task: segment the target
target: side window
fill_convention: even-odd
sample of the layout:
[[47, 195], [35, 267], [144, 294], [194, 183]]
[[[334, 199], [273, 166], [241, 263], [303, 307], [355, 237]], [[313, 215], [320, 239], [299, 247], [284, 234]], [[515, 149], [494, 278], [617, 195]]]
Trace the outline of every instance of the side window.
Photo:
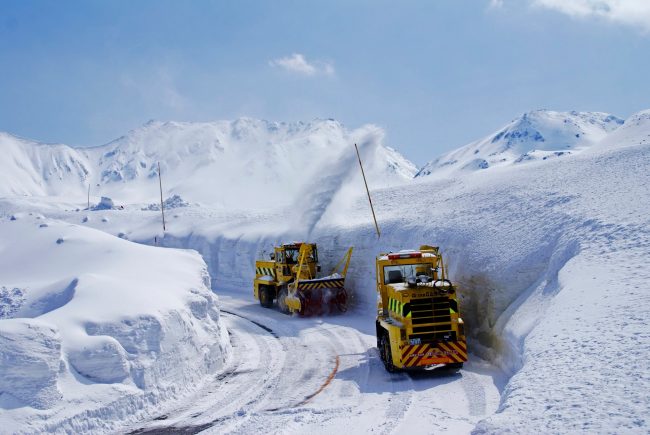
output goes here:
[[388, 266], [384, 268], [384, 282], [387, 284], [391, 284], [404, 282], [404, 272], [403, 267], [399, 266]]
[[284, 255], [282, 251], [276, 251], [275, 256], [276, 254], [275, 261], [278, 263], [283, 263], [285, 262]]

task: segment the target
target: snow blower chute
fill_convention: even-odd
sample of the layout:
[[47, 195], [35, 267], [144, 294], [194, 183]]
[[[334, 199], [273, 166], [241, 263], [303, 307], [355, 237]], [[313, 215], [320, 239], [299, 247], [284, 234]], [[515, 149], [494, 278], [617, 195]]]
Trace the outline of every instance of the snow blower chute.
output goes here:
[[281, 312], [290, 313], [296, 312], [302, 315], [321, 314], [326, 306], [331, 313], [335, 308], [342, 312], [347, 311], [347, 293], [345, 289], [345, 279], [353, 248], [349, 248], [345, 255], [329, 276], [318, 278], [317, 274], [321, 269], [318, 263], [318, 252], [316, 244], [304, 243], [293, 243], [282, 245], [274, 248], [274, 253], [270, 254], [270, 261], [260, 260], [256, 261], [256, 276], [254, 282], [254, 295], [263, 307], [271, 308], [275, 299]]

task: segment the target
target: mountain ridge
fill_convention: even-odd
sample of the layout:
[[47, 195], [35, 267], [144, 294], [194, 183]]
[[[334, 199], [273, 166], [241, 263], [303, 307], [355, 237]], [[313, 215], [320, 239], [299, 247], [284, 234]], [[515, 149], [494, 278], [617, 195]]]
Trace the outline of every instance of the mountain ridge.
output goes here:
[[510, 165], [533, 160], [544, 160], [581, 152], [599, 142], [626, 122], [613, 115], [602, 112], [580, 112], [576, 111], [562, 112], [540, 109], [527, 112], [485, 137], [448, 152], [426, 163], [416, 174], [416, 178], [431, 175], [448, 175]]
[[[301, 194], [299, 177], [311, 181], [323, 177], [325, 169], [355, 153], [352, 144], [359, 143], [368, 174], [377, 181], [375, 187], [408, 182], [418, 169], [397, 151], [384, 145], [384, 131], [377, 126], [367, 125], [350, 130], [332, 119], [307, 122], [274, 122], [249, 118], [240, 118], [232, 121], [193, 122], [151, 121], [106, 144], [92, 147], [73, 147], [62, 144], [46, 144], [18, 137], [9, 133], [0, 133], [0, 145], [8, 158], [0, 162], [0, 196], [25, 195], [68, 195], [84, 197], [89, 185], [93, 196], [116, 196], [121, 203], [148, 201], [157, 188], [158, 162], [162, 170], [165, 195], [179, 194], [192, 201], [235, 207], [242, 201], [253, 201], [270, 206], [291, 204]], [[345, 162], [349, 173], [358, 170]]]

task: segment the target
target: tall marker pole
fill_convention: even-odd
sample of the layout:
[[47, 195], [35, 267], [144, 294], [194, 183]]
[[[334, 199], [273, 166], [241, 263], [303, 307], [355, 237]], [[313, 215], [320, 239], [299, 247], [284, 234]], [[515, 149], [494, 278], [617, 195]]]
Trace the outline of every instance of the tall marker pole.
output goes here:
[[90, 204], [89, 200], [90, 192], [90, 184], [89, 182], [88, 189], [87, 204], [87, 209], [90, 210]]
[[160, 164], [158, 161], [158, 173], [159, 177], [160, 193], [161, 211], [162, 215], [163, 231], [165, 231], [166, 230], [164, 212], [164, 206], [163, 199], [162, 186], [161, 175]]
[[380, 232], [377, 221], [368, 187], [367, 182], [361, 160], [359, 151], [356, 143], [355, 142], [355, 147], [362, 174], [368, 198], [374, 221], [378, 238], [380, 238]]

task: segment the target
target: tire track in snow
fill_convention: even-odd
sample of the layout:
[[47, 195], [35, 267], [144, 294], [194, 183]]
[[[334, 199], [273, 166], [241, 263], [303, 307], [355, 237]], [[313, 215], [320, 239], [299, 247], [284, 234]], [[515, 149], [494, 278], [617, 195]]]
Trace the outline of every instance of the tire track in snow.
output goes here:
[[[272, 431], [269, 423], [274, 417], [284, 419], [280, 432], [288, 432], [292, 423], [286, 418], [286, 414], [296, 414], [293, 420], [301, 420], [300, 413], [308, 414], [312, 411], [303, 407], [327, 388], [336, 375], [339, 358], [333, 350], [334, 346], [320, 345], [321, 339], [309, 337], [310, 346], [305, 345], [305, 336], [291, 336], [297, 332], [294, 324], [278, 324], [272, 329], [248, 316], [233, 312], [222, 310], [246, 320], [258, 326], [274, 336], [282, 343], [285, 358], [279, 374], [265, 388], [265, 394], [247, 403], [247, 409], [230, 415], [220, 419], [207, 428], [209, 433], [255, 433]], [[332, 370], [320, 376], [323, 368], [332, 366]], [[267, 397], [275, 399], [273, 407], [269, 408]], [[320, 332], [318, 328], [307, 332]]]
[[[360, 377], [356, 379], [360, 389], [358, 393], [357, 406], [364, 406], [364, 398], [367, 391], [391, 391], [386, 397], [382, 406], [386, 409], [385, 418], [379, 428], [379, 433], [392, 433], [404, 418], [411, 405], [413, 393], [413, 380], [405, 373], [390, 374], [386, 372], [375, 347], [368, 347], [360, 332], [346, 327], [329, 325], [318, 329], [323, 333], [330, 336], [333, 342], [337, 343], [340, 349], [345, 350], [352, 355], [357, 354], [366, 356], [367, 361], [356, 361], [361, 367]], [[396, 382], [408, 382], [409, 388], [400, 389]], [[390, 381], [377, 383], [378, 379], [386, 379]]]
[[460, 382], [469, 404], [469, 416], [482, 416], [486, 414], [487, 403], [485, 390], [478, 380], [477, 376], [468, 371], [463, 371], [463, 375]]
[[[381, 428], [383, 428], [381, 432], [383, 434], [393, 433], [399, 424], [403, 419], [411, 404], [413, 392], [412, 381], [406, 373], [393, 373], [388, 375], [390, 376], [390, 388], [391, 392], [387, 400], [388, 402], [385, 414], [385, 421]], [[406, 391], [398, 391], [395, 382], [407, 382], [411, 384], [411, 388]]]
[[[222, 311], [229, 324], [228, 329], [232, 334], [234, 366], [227, 369], [218, 375], [207, 385], [188, 398], [184, 399], [185, 405], [169, 411], [153, 420], [149, 425], [130, 432], [136, 434], [178, 434], [193, 434], [207, 429], [224, 420], [245, 415], [246, 411], [241, 412], [264, 398], [271, 392], [268, 384], [279, 377], [284, 358], [281, 344], [277, 337], [259, 334], [260, 326], [232, 315], [227, 319], [229, 313]], [[277, 357], [269, 360], [262, 360], [261, 355]], [[264, 376], [259, 376], [262, 371], [266, 372]]]

